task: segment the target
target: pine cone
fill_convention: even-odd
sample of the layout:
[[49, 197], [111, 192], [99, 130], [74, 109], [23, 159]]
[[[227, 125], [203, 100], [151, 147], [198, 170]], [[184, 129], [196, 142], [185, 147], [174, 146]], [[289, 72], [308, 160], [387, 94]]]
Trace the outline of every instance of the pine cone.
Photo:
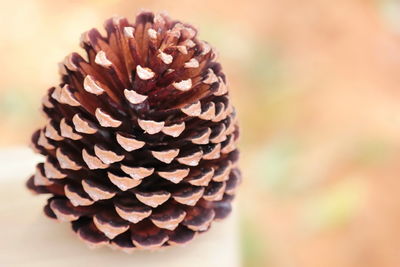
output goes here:
[[124, 18], [113, 18], [105, 21], [106, 38], [95, 29], [82, 34], [81, 45], [87, 53], [87, 60], [76, 53], [69, 54], [60, 65], [61, 82], [58, 86], [50, 88], [43, 100], [42, 109], [48, 120], [46, 125], [32, 135], [32, 147], [47, 158], [44, 162], [37, 165], [36, 172], [27, 182], [28, 188], [36, 193], [51, 195], [44, 209], [45, 215], [54, 219], [71, 222], [73, 229], [82, 240], [92, 246], [108, 245], [128, 252], [137, 248], [151, 249], [189, 242], [196, 234], [207, 231], [213, 221], [226, 217], [231, 212], [231, 203], [236, 188], [241, 178], [240, 172], [237, 168], [238, 152], [236, 148], [238, 129], [235, 113], [229, 98], [226, 80], [212, 48], [207, 43], [196, 39], [197, 32], [192, 26], [170, 19], [167, 15], [141, 12], [133, 25]]

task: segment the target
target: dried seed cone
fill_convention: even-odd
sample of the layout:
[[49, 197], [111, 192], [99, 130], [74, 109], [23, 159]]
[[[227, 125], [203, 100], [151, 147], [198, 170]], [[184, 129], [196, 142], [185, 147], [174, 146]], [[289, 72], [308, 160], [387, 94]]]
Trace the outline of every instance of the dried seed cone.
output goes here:
[[78, 237], [92, 246], [108, 245], [127, 252], [137, 249], [151, 249], [189, 242], [197, 234], [208, 230], [213, 221], [226, 217], [231, 212], [231, 201], [241, 177], [236, 165], [238, 157], [236, 146], [238, 128], [234, 109], [229, 98], [226, 80], [212, 48], [207, 43], [196, 39], [197, 32], [192, 26], [172, 20], [167, 15], [144, 12], [138, 15], [134, 24], [130, 23], [124, 18], [115, 18], [105, 21], [106, 37], [94, 29], [82, 34], [81, 44], [87, 55], [86, 59], [75, 53], [68, 55], [60, 65], [61, 82], [58, 86], [50, 88], [43, 100], [43, 111], [48, 120], [46, 125], [34, 133], [32, 139], [33, 148], [47, 158], [36, 166], [36, 172], [27, 182], [28, 188], [37, 193], [51, 195], [44, 209], [46, 215], [57, 220], [70, 222]]

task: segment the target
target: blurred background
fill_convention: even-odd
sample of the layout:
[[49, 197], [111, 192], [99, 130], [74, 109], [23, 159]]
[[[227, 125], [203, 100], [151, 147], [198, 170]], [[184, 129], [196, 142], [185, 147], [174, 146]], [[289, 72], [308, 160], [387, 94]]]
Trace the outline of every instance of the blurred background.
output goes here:
[[80, 50], [78, 45], [80, 34], [92, 27], [101, 27], [104, 20], [115, 13], [133, 19], [140, 8], [162, 11], [166, 10], [173, 17], [197, 26], [200, 30], [200, 38], [208, 41], [217, 48], [231, 87], [231, 94], [239, 112], [242, 130], [241, 140], [242, 164], [244, 178], [237, 204], [240, 215], [242, 266], [306, 267], [320, 266], [363, 267], [383, 267], [400, 266], [400, 55], [400, 0], [284, 0], [230, 1], [204, 0], [200, 1], [140, 0], [133, 1], [111, 0], [24, 0], [12, 1], [0, 0], [0, 150], [14, 146], [26, 146], [33, 130], [43, 122], [38, 111], [41, 97], [47, 89], [58, 82], [57, 64], [68, 53]]

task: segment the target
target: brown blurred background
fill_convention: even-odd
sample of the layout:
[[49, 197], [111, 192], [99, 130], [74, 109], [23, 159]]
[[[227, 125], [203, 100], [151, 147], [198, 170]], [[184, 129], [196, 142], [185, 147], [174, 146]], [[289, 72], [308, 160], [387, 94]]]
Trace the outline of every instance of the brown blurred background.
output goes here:
[[101, 27], [103, 20], [115, 13], [133, 19], [140, 8], [162, 11], [166, 10], [172, 16], [199, 27], [201, 39], [207, 40], [217, 48], [231, 87], [233, 99], [239, 111], [242, 129], [241, 145], [244, 180], [237, 204], [241, 217], [242, 252], [243, 266], [306, 267], [320, 266], [329, 267], [398, 267], [400, 263], [400, 2], [395, 0], [284, 0], [230, 1], [204, 0], [200, 1], [142, 0], [131, 1], [113, 0], [20, 0], [14, 1], [0, 0], [0, 147], [27, 145], [31, 133], [41, 122], [39, 107], [40, 99], [45, 90], [57, 82], [57, 63], [68, 53], [79, 50], [78, 45], [80, 34], [91, 27]]

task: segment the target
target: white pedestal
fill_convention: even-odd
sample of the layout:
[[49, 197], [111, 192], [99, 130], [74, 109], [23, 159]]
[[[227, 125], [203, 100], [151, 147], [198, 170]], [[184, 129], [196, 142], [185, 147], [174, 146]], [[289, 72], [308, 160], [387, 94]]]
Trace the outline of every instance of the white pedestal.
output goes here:
[[47, 266], [58, 267], [66, 266], [70, 267], [111, 266], [132, 266], [195, 267], [199, 266], [214, 267], [234, 267], [240, 265], [236, 217], [234, 214], [224, 221], [214, 223], [210, 231], [198, 237], [185, 247], [174, 247], [152, 252], [148, 251], [140, 251], [129, 254], [105, 248], [91, 250], [75, 236], [68, 223], [58, 223], [46, 218], [42, 211], [46, 196], [34, 196], [26, 189], [24, 184], [29, 175], [33, 173], [36, 162], [40, 159], [27, 149], [23, 148], [0, 150], [0, 266], [27, 266], [31, 267], [38, 266], [43, 267]]

